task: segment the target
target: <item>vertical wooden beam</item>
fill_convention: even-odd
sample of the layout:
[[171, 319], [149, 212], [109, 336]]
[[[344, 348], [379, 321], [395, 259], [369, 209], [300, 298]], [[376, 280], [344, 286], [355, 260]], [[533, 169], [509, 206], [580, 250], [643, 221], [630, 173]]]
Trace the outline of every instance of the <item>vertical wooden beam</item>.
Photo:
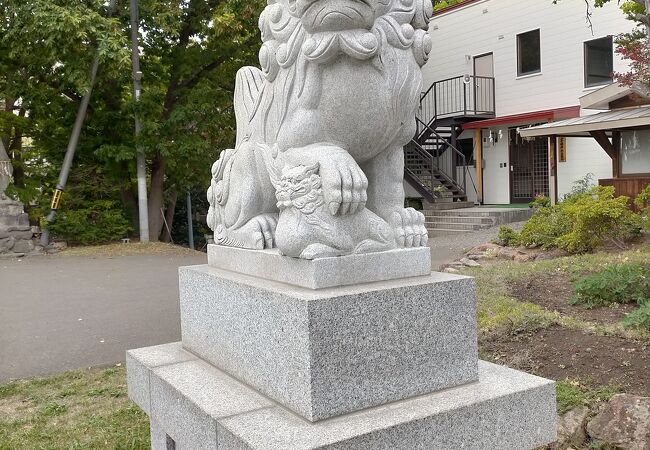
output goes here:
[[549, 174], [553, 181], [553, 193], [551, 196], [551, 200], [552, 204], [557, 204], [559, 198], [558, 193], [558, 180], [557, 176], [558, 160], [558, 154], [557, 137], [553, 135], [549, 137]]
[[476, 153], [475, 159], [476, 161], [476, 171], [477, 195], [477, 199], [482, 205], [484, 201], [483, 182], [483, 158], [482, 135], [482, 130], [479, 128], [475, 130], [474, 142]]
[[613, 167], [613, 177], [618, 178], [622, 176], [621, 159], [620, 157], [621, 153], [621, 135], [620, 131], [613, 131], [613, 139], [614, 155], [612, 159]]

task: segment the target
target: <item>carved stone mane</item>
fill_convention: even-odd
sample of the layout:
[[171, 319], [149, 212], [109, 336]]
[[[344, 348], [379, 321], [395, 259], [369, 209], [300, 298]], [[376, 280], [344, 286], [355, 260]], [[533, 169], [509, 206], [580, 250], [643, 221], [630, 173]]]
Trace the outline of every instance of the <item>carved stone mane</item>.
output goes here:
[[[207, 222], [215, 232], [215, 241], [220, 244], [250, 248], [277, 248], [291, 256], [309, 258], [426, 245], [427, 237], [423, 215], [403, 205], [403, 147], [415, 133], [415, 115], [422, 86], [421, 66], [426, 62], [433, 43], [426, 30], [433, 11], [430, 0], [271, 0], [259, 19], [263, 44], [259, 56], [262, 70], [246, 66], [238, 72], [235, 90], [235, 107], [237, 122], [237, 140], [235, 148], [224, 151], [212, 170], [213, 179], [207, 195], [211, 205]], [[290, 184], [320, 183], [317, 205], [288, 192]], [[318, 221], [301, 220], [301, 226], [287, 227], [284, 218], [304, 213], [307, 205], [316, 209], [307, 216]], [[326, 230], [336, 230], [337, 236], [328, 236]]]

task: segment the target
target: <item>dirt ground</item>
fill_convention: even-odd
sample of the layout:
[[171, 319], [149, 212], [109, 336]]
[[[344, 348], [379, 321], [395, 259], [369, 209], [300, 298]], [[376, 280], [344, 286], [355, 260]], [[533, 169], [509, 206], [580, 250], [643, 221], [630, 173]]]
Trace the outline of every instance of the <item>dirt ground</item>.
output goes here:
[[624, 304], [606, 307], [587, 309], [582, 306], [569, 304], [573, 291], [569, 274], [561, 272], [537, 274], [533, 277], [526, 279], [514, 281], [509, 287], [510, 295], [519, 300], [537, 304], [550, 311], [556, 311], [565, 315], [593, 322], [610, 324], [619, 322], [629, 313], [635, 309], [637, 305]]
[[498, 362], [545, 377], [556, 380], [563, 380], [567, 378], [585, 380], [597, 385], [605, 385], [612, 384], [618, 386], [622, 392], [644, 396], [650, 396], [650, 347], [648, 342], [642, 342], [610, 336], [600, 336], [576, 330], [554, 327], [530, 335], [514, 337], [483, 343], [483, 348]]

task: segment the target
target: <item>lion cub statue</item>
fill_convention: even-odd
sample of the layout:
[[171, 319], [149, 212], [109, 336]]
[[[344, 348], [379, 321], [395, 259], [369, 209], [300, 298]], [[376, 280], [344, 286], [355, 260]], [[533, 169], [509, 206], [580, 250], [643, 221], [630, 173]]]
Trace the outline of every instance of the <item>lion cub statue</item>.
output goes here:
[[427, 60], [433, 44], [426, 30], [433, 10], [430, 0], [270, 0], [259, 21], [263, 44], [259, 56], [262, 69], [244, 67], [238, 72], [235, 87], [235, 110], [237, 122], [237, 140], [235, 148], [224, 151], [212, 169], [212, 182], [207, 194], [210, 205], [207, 224], [214, 230], [216, 244], [254, 249], [277, 248], [286, 255], [308, 259], [381, 251], [397, 248], [426, 246], [427, 238], [423, 215], [411, 208], [404, 208], [403, 176], [404, 172], [403, 147], [415, 135], [415, 116], [422, 87], [421, 67]]

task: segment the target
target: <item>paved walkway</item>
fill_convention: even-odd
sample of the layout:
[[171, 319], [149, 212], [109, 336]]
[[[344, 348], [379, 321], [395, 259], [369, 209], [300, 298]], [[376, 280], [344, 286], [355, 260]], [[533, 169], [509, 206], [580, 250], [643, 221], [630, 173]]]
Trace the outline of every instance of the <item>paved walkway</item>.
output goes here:
[[159, 344], [179, 340], [180, 336], [177, 267], [205, 263], [205, 254], [196, 253], [187, 255], [160, 254], [113, 257], [66, 256], [60, 255], [24, 258], [20, 260], [0, 260], [0, 383], [12, 379], [55, 373], [77, 368], [112, 364], [124, 360], [125, 349]]
[[[8, 260], [0, 260], [0, 384], [11, 379], [51, 374], [84, 367], [108, 365], [123, 361], [127, 349], [176, 341], [180, 339], [180, 327], [177, 267], [205, 263], [207, 255], [199, 253], [187, 254], [152, 254], [106, 257], [57, 255]], [[492, 239], [499, 230], [495, 228], [463, 234], [431, 237], [429, 244], [432, 248], [433, 269], [461, 257], [466, 249]]]
[[[429, 246], [431, 247], [432, 261], [432, 270], [439, 270], [440, 266], [451, 262], [457, 260], [465, 255], [466, 251], [480, 244], [492, 241], [498, 234], [499, 229], [501, 225], [487, 229], [464, 233], [433, 235], [429, 237]], [[519, 231], [525, 222], [518, 222], [507, 224], [507, 226]]]

